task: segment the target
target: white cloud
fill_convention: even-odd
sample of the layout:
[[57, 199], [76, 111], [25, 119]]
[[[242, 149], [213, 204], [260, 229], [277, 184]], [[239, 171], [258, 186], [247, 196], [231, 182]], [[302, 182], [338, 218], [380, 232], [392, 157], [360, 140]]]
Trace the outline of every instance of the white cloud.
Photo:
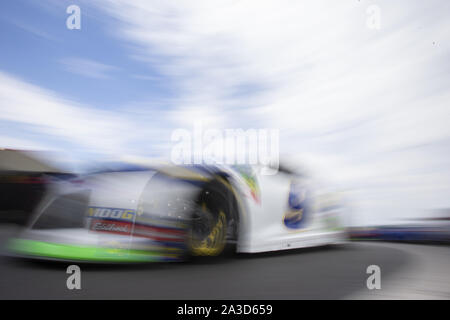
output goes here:
[[[280, 130], [280, 147], [282, 152], [292, 159], [304, 159], [315, 171], [345, 187], [357, 207], [357, 221], [370, 217], [370, 222], [417, 215], [429, 208], [450, 206], [450, 157], [449, 94], [447, 88], [450, 78], [448, 57], [450, 28], [446, 13], [450, 5], [447, 1], [376, 1], [382, 12], [380, 31], [374, 31], [366, 27], [368, 1], [339, 2], [333, 1], [195, 1], [101, 0], [96, 2], [99, 8], [114, 18], [110, 31], [131, 45], [130, 56], [155, 68], [162, 79], [169, 81], [176, 96], [163, 103], [171, 108], [164, 110], [155, 103], [135, 103], [123, 107], [122, 111], [103, 111], [78, 104], [4, 73], [0, 73], [0, 120], [28, 125], [41, 134], [62, 138], [90, 151], [94, 150], [110, 154], [133, 153], [141, 154], [147, 150], [163, 153], [168, 150], [171, 130], [178, 127], [191, 128], [195, 122], [202, 122], [204, 127], [225, 128], [275, 128]], [[113, 76], [116, 67], [85, 59], [69, 58], [60, 61], [68, 71], [92, 78], [103, 79]]]
[[152, 76], [139, 74], [134, 74], [130, 75], [130, 77], [135, 79], [147, 81], [157, 81], [161, 79], [156, 76]]
[[[138, 48], [129, 55], [159, 68], [159, 72], [173, 81], [178, 97], [172, 101], [172, 112], [181, 126], [191, 126], [193, 122], [201, 120], [215, 127], [271, 127], [280, 129], [282, 152], [292, 155], [304, 154], [315, 167], [321, 162], [337, 181], [352, 189], [364, 205], [360, 211], [374, 213], [381, 203], [390, 202], [392, 208], [381, 214], [382, 218], [416, 214], [424, 208], [412, 204], [422, 200], [425, 206], [450, 205], [445, 188], [422, 188], [420, 181], [429, 186], [442, 183], [441, 173], [430, 173], [427, 169], [431, 166], [449, 164], [436, 150], [419, 146], [430, 144], [448, 150], [450, 134], [448, 106], [449, 95], [445, 84], [450, 81], [448, 56], [450, 29], [445, 12], [449, 5], [446, 1], [398, 1], [377, 1], [381, 10], [381, 29], [377, 32], [366, 27], [368, 2], [301, 1], [167, 1], [100, 1], [98, 7], [123, 23], [113, 25], [114, 34]], [[414, 191], [405, 192], [405, 181], [415, 182]], [[387, 197], [385, 190], [390, 190], [392, 196]], [[362, 201], [366, 196], [374, 201]], [[241, 91], [250, 87], [247, 93]]]
[[26, 82], [5, 72], [0, 72], [0, 123], [5, 129], [0, 131], [0, 148], [8, 148], [40, 150], [57, 150], [75, 157], [75, 161], [90, 159], [100, 156], [106, 159], [118, 159], [124, 155], [140, 155], [144, 156], [155, 155], [170, 155], [170, 143], [171, 131], [178, 122], [170, 112], [163, 109], [152, 111], [151, 105], [146, 104], [138, 105], [129, 104], [118, 110], [103, 110], [66, 99], [54, 92]]
[[113, 72], [118, 70], [117, 67], [97, 62], [89, 59], [79, 58], [65, 58], [60, 61], [64, 69], [69, 72], [80, 75], [90, 78], [99, 79], [106, 79], [111, 77]]
[[33, 34], [35, 36], [48, 40], [55, 41], [59, 40], [52, 35], [38, 27], [34, 26], [22, 21], [10, 19], [11, 18], [6, 18], [7, 22], [12, 24], [26, 32]]
[[38, 142], [24, 139], [20, 139], [12, 137], [10, 137], [0, 136], [0, 148], [9, 149], [30, 150], [45, 150], [50, 147], [49, 146]]
[[52, 92], [30, 84], [8, 74], [0, 72], [0, 120], [9, 121], [11, 125], [15, 123], [25, 125], [39, 134], [35, 139], [41, 144], [44, 136], [57, 137], [83, 147], [86, 152], [118, 152], [125, 148], [128, 136], [126, 132], [132, 132], [130, 120], [112, 112], [98, 110], [77, 104], [71, 101], [62, 98]]

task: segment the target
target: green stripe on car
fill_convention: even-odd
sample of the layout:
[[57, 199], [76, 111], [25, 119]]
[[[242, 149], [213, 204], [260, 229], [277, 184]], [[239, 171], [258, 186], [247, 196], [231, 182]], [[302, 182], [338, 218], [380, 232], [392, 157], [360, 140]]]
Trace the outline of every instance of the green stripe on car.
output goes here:
[[21, 255], [52, 258], [57, 259], [68, 260], [116, 262], [154, 262], [161, 261], [176, 260], [179, 256], [175, 254], [171, 254], [132, 249], [114, 248], [90, 246], [85, 246], [65, 244], [60, 244], [48, 242], [25, 239], [13, 239], [8, 243], [8, 248], [14, 252]]

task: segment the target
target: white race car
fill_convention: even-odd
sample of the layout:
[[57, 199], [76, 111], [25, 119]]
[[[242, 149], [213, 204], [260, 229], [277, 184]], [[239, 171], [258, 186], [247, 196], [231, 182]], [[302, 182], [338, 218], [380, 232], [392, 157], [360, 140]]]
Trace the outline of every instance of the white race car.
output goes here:
[[326, 193], [309, 177], [281, 167], [275, 175], [264, 175], [250, 166], [200, 166], [140, 165], [121, 166], [82, 176], [75, 180], [55, 185], [38, 207], [28, 226], [18, 237], [11, 240], [10, 248], [16, 255], [44, 259], [99, 262], [126, 262], [179, 261], [191, 256], [216, 256], [222, 254], [227, 246], [244, 253], [254, 253], [315, 246], [345, 242], [346, 234], [340, 223], [342, 208], [332, 194]]

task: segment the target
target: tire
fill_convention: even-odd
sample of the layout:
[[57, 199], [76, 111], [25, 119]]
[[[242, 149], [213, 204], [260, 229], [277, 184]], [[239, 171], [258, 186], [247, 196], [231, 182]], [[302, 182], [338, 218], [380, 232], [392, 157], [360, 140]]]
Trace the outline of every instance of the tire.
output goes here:
[[191, 256], [219, 256], [223, 255], [227, 248], [227, 241], [230, 234], [233, 230], [231, 223], [233, 219], [233, 202], [230, 203], [230, 193], [221, 182], [215, 180], [208, 183], [203, 189], [197, 198], [195, 208], [191, 216], [190, 227], [188, 231], [188, 237], [187, 241], [188, 253]]

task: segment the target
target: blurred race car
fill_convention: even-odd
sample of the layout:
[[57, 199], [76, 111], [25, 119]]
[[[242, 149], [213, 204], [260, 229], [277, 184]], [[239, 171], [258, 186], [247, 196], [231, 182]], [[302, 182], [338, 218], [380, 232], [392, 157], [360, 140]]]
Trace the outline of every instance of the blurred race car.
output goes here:
[[111, 166], [107, 169], [85, 175], [53, 187], [36, 210], [35, 214], [28, 227], [17, 238], [10, 240], [10, 248], [16, 255], [44, 259], [101, 262], [127, 262], [178, 261], [194, 256], [217, 256], [224, 253], [227, 246], [238, 252], [254, 253], [339, 243], [345, 240], [345, 232], [340, 223], [342, 208], [336, 200], [316, 184], [313, 179], [301, 173], [281, 167], [275, 175], [265, 175], [251, 166], [189, 166], [128, 164]]

